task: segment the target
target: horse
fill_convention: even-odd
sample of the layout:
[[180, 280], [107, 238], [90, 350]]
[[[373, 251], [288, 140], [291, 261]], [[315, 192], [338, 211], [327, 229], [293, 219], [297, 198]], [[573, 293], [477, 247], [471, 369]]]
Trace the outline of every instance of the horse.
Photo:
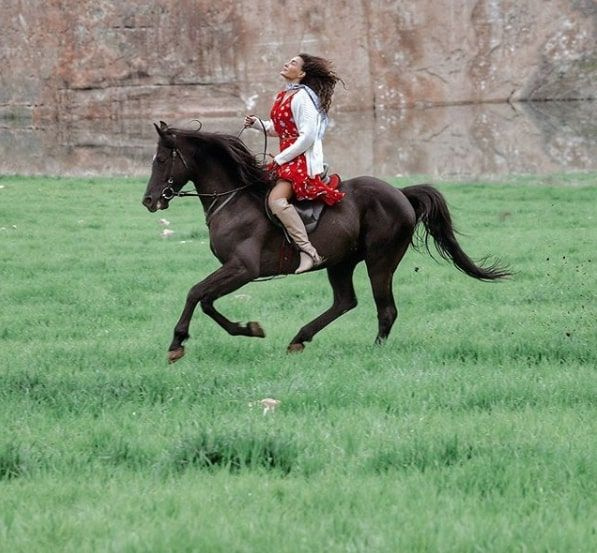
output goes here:
[[[265, 333], [259, 322], [251, 321], [244, 324], [231, 321], [215, 309], [213, 302], [254, 280], [293, 272], [299, 264], [299, 250], [286, 246], [283, 232], [266, 216], [265, 201], [267, 190], [274, 182], [264, 163], [258, 161], [239, 138], [231, 135], [168, 127], [163, 121], [155, 127], [159, 136], [150, 176], [142, 203], [150, 212], [168, 209], [170, 201], [177, 197], [189, 195], [198, 196], [203, 206], [212, 252], [221, 263], [221, 267], [201, 281], [191, 287], [168, 350], [168, 362], [172, 363], [183, 357], [190, 324], [196, 305], [200, 304], [203, 311], [231, 335], [265, 338]], [[347, 194], [340, 202], [324, 209], [317, 227], [310, 235], [312, 243], [325, 261], [312, 270], [325, 270], [333, 292], [333, 301], [330, 308], [301, 328], [288, 345], [288, 352], [302, 351], [318, 332], [342, 315], [358, 305], [353, 284], [353, 273], [358, 263], [365, 262], [377, 311], [378, 327], [376, 343], [381, 344], [386, 341], [397, 317], [397, 312], [392, 287], [394, 273], [409, 247], [417, 245], [417, 235], [430, 252], [428, 237], [432, 237], [439, 254], [468, 276], [483, 281], [501, 280], [510, 276], [509, 269], [498, 264], [476, 263], [462, 250], [457, 240], [446, 201], [437, 189], [427, 184], [413, 185], [401, 189], [372, 176], [361, 176], [343, 181], [340, 189]], [[181, 191], [189, 180], [194, 184], [195, 193]]]

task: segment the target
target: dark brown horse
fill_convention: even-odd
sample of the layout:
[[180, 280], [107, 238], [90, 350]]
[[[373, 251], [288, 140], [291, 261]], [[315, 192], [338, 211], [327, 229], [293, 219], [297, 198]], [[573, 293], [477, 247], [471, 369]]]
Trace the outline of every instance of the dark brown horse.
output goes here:
[[[231, 321], [214, 309], [214, 302], [257, 278], [293, 272], [299, 261], [298, 251], [285, 248], [281, 231], [264, 214], [264, 199], [271, 177], [237, 137], [171, 128], [162, 122], [157, 129], [159, 141], [143, 203], [150, 212], [168, 208], [170, 202], [188, 181], [192, 181], [203, 206], [209, 231], [211, 250], [223, 266], [190, 289], [183, 312], [174, 330], [173, 340], [169, 348], [168, 359], [172, 363], [184, 355], [183, 341], [187, 340], [190, 321], [197, 305], [231, 335], [265, 337], [264, 332], [258, 322], [243, 324]], [[301, 329], [288, 346], [289, 351], [300, 351], [320, 330], [357, 305], [353, 282], [353, 272], [358, 262], [365, 261], [378, 313], [377, 343], [386, 341], [397, 315], [392, 289], [393, 274], [412, 242], [417, 224], [423, 223], [425, 244], [431, 235], [440, 254], [469, 276], [481, 280], [495, 280], [509, 276], [508, 270], [495, 265], [484, 267], [476, 264], [463, 251], [456, 240], [447, 205], [439, 191], [426, 184], [399, 189], [373, 177], [363, 176], [344, 181], [345, 198], [335, 206], [326, 208], [317, 228], [310, 236], [315, 247], [325, 259], [325, 264], [316, 269], [325, 268], [333, 291], [333, 302], [331, 307]], [[284, 263], [280, 253], [285, 251], [288, 258]]]

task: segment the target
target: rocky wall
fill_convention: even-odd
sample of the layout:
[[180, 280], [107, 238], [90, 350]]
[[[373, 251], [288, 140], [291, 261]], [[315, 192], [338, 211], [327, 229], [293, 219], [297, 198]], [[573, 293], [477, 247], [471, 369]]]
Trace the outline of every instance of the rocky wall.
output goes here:
[[0, 7], [0, 117], [31, 117], [37, 126], [48, 120], [68, 121], [90, 118], [124, 118], [173, 119], [267, 111], [273, 94], [282, 84], [278, 73], [283, 61], [302, 50], [332, 58], [347, 87], [337, 90], [335, 110], [357, 110], [498, 101], [594, 98], [597, 79], [597, 4], [591, 0], [341, 0], [292, 2], [285, 0], [180, 0], [173, 2], [166, 0], [2, 0]]

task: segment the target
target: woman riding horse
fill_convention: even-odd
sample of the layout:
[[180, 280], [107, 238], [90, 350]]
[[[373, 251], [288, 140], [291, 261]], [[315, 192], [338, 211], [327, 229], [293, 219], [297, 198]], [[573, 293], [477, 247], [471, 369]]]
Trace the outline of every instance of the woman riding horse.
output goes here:
[[[170, 128], [163, 122], [155, 128], [160, 136], [150, 178], [142, 202], [150, 212], [166, 209], [175, 196], [197, 195], [203, 207], [212, 251], [223, 265], [190, 288], [168, 352], [168, 362], [175, 362], [185, 354], [184, 342], [189, 338], [189, 326], [196, 306], [230, 334], [238, 336], [264, 337], [265, 333], [258, 322], [241, 323], [230, 320], [216, 309], [213, 302], [258, 278], [287, 273], [288, 263], [283, 263], [281, 253], [285, 249], [284, 237], [265, 215], [263, 205], [264, 192], [271, 186], [271, 177], [237, 136]], [[288, 346], [288, 351], [301, 351], [316, 334], [339, 317], [357, 305], [352, 275], [358, 263], [365, 261], [377, 310], [378, 330], [376, 342], [383, 343], [387, 338], [397, 317], [392, 283], [394, 273], [413, 240], [416, 227], [422, 225], [425, 242], [432, 237], [441, 256], [449, 260], [464, 273], [478, 280], [498, 280], [509, 276], [509, 270], [498, 265], [476, 264], [461, 248], [456, 238], [447, 204], [439, 191], [430, 185], [416, 185], [400, 189], [370, 175], [344, 180], [342, 187], [345, 196], [343, 200], [326, 209], [310, 240], [326, 258], [325, 267], [333, 293], [333, 303], [330, 307], [299, 330]], [[289, 262], [293, 268], [299, 265], [299, 255], [292, 251]], [[196, 193], [181, 192], [188, 181], [193, 182]]]
[[287, 201], [294, 197], [301, 200], [321, 199], [330, 206], [341, 200], [345, 194], [336, 189], [339, 182], [337, 177], [327, 184], [322, 180], [323, 166], [322, 140], [326, 127], [334, 88], [339, 79], [331, 68], [331, 62], [323, 58], [300, 53], [285, 64], [280, 74], [287, 82], [286, 88], [277, 94], [270, 114], [271, 120], [262, 122], [254, 115], [245, 117], [245, 127], [262, 127], [271, 136], [278, 136], [280, 140], [280, 152], [267, 167], [274, 172], [277, 181], [269, 196], [268, 204], [273, 214], [278, 218], [301, 251], [299, 268], [294, 272], [301, 273], [321, 264], [322, 260], [310, 241], [303, 223], [292, 204]]

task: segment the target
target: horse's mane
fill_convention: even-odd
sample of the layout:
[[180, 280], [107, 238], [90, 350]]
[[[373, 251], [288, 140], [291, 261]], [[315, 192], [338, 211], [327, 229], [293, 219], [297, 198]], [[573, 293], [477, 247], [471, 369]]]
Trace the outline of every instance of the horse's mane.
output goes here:
[[258, 161], [254, 154], [250, 152], [240, 138], [229, 134], [203, 132], [199, 130], [169, 128], [168, 133], [174, 135], [188, 138], [209, 146], [219, 155], [224, 157], [226, 167], [232, 174], [238, 186], [251, 186], [253, 191], [264, 191], [273, 185], [276, 179], [263, 163]]

